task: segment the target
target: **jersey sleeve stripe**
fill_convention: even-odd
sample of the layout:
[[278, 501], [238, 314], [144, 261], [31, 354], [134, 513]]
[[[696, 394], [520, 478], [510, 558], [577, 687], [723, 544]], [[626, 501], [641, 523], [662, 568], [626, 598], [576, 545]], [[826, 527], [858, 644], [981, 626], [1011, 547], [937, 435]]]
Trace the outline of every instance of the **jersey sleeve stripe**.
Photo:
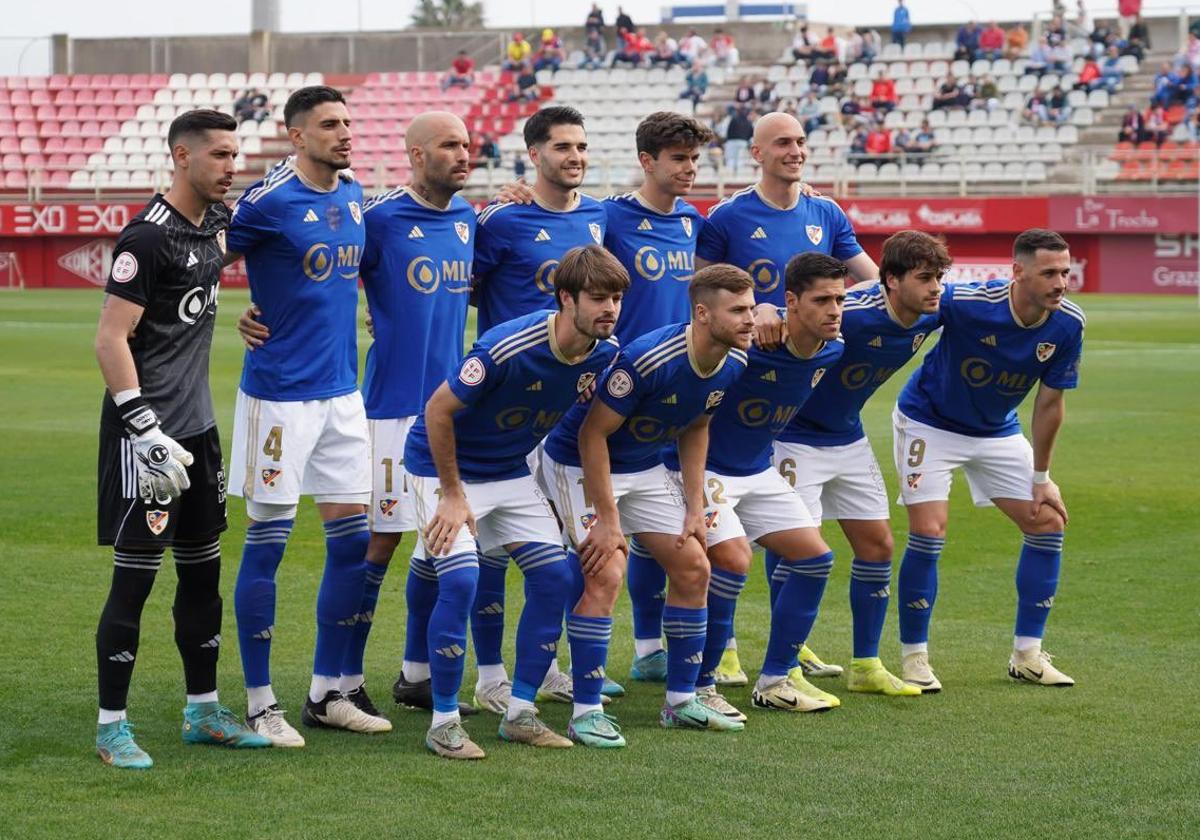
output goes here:
[[658, 345], [634, 361], [635, 370], [641, 373], [644, 366], [650, 364], [657, 358], [666, 353], [670, 353], [679, 345], [686, 345], [686, 331]]
[[257, 203], [262, 198], [282, 185], [295, 176], [295, 171], [290, 169], [285, 170], [286, 174], [282, 175], [278, 180], [268, 185], [266, 183], [261, 187], [253, 191], [244, 198], [251, 204]]
[[667, 355], [658, 358], [643, 368], [637, 368], [638, 375], [644, 377], [660, 367], [681, 356], [686, 355], [688, 351], [686, 345], [678, 347]]
[[502, 353], [512, 345], [516, 343], [520, 343], [539, 332], [545, 332], [549, 329], [546, 321], [541, 321], [516, 333], [505, 338], [498, 342], [491, 348], [490, 353], [494, 357], [498, 354]]
[[754, 190], [753, 186], [737, 191], [725, 199], [721, 200], [710, 209], [708, 215], [709, 218], [713, 217], [718, 210], [731, 203], [736, 199]]
[[1061, 306], [1061, 310], [1066, 314], [1078, 320], [1080, 324], [1086, 326], [1086, 317], [1081, 308], [1069, 301], [1064, 300]]
[[739, 348], [731, 348], [730, 355], [744, 364], [748, 364], [748, 354]]
[[280, 181], [286, 175], [293, 172], [290, 167], [278, 165], [274, 169], [267, 174], [258, 186], [253, 188], [243, 195], [242, 199], [250, 201], [254, 200], [258, 193]]
[[478, 224], [482, 225], [489, 221], [499, 210], [513, 205], [513, 202], [504, 202], [484, 208], [478, 216]]
[[549, 338], [548, 331], [540, 335], [533, 336], [523, 343], [509, 348], [504, 353], [492, 355], [493, 361], [497, 364], [501, 364], [521, 353], [535, 347], [548, 342]]

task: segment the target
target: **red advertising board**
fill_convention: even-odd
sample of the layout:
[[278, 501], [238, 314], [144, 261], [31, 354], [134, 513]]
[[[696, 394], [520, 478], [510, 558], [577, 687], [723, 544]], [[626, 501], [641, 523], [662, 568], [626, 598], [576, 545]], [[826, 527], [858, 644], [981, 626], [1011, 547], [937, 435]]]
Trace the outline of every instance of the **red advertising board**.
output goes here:
[[0, 204], [0, 237], [74, 236], [83, 235], [116, 235], [145, 204], [86, 203], [82, 204]]
[[1194, 197], [1058, 196], [1046, 199], [1049, 204], [1048, 223], [1051, 228], [1062, 233], [1137, 234], [1171, 233], [1197, 233], [1198, 198]]
[[1102, 292], [1187, 294], [1195, 295], [1200, 284], [1200, 270], [1197, 265], [1200, 254], [1200, 237], [1193, 233], [1161, 233], [1150, 236], [1126, 237], [1101, 237], [1099, 244], [1099, 253], [1103, 271]]

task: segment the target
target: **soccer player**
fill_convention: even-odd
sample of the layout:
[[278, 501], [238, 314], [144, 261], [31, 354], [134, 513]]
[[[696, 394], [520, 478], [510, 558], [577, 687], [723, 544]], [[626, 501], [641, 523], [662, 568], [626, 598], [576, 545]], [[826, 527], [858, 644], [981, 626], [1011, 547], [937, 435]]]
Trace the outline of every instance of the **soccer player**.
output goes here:
[[297, 157], [249, 189], [236, 204], [229, 235], [230, 252], [244, 254], [252, 293], [271, 338], [246, 355], [236, 403], [231, 492], [245, 498], [250, 521], [235, 591], [235, 609], [248, 698], [248, 724], [277, 746], [302, 747], [304, 740], [286, 720], [270, 685], [269, 660], [275, 613], [275, 578], [302, 494], [313, 496], [326, 533], [326, 562], [317, 600], [317, 633], [313, 674], [301, 717], [304, 724], [368, 732], [390, 731], [388, 720], [363, 712], [339, 690], [343, 667], [364, 594], [368, 529], [366, 507], [370, 497], [370, 446], [362, 398], [357, 389], [356, 319], [359, 270], [365, 240], [361, 186], [343, 175], [351, 161], [350, 117], [342, 94], [331, 87], [313, 86], [294, 91], [284, 107], [284, 120]]
[[236, 121], [214, 110], [195, 110], [175, 118], [166, 138], [175, 168], [170, 189], [150, 201], [121, 232], [116, 245], [95, 341], [96, 356], [106, 387], [100, 422], [98, 501], [98, 540], [114, 549], [113, 577], [96, 633], [99, 693], [96, 749], [103, 762], [120, 768], [147, 769], [153, 759], [136, 744], [126, 710], [128, 692], [139, 644], [141, 614], [167, 547], [172, 548], [178, 579], [174, 604], [175, 640], [183, 661], [187, 698], [182, 734], [187, 743], [216, 743], [236, 747], [268, 747], [270, 742], [241, 725], [218, 700], [216, 676], [222, 616], [219, 534], [226, 529], [225, 478], [208, 377], [209, 359], [229, 217], [222, 199], [232, 183], [237, 152]]
[[[526, 457], [618, 353], [612, 336], [629, 275], [608, 253], [595, 244], [567, 251], [552, 279], [558, 311], [539, 311], [496, 326], [482, 335], [455, 374], [437, 389], [409, 434], [405, 455], [428, 560], [413, 560], [412, 569], [428, 581], [420, 592], [409, 587], [410, 609], [429, 615], [426, 631], [434, 702], [433, 720], [424, 743], [434, 754], [453, 759], [483, 759], [484, 753], [469, 737], [461, 724], [457, 696], [462, 678], [468, 616], [474, 601], [478, 569], [477, 548], [485, 554], [506, 551], [525, 575], [525, 603], [517, 633], [514, 682], [498, 732], [502, 739], [544, 747], [570, 747], [572, 742], [555, 733], [538, 719], [533, 701], [555, 654], [571, 579], [558, 524], [530, 472]], [[414, 596], [432, 603], [413, 603]]]
[[[898, 577], [899, 612], [904, 680], [930, 692], [942, 688], [928, 660], [929, 625], [937, 591], [937, 562], [944, 545], [952, 471], [962, 466], [976, 506], [995, 505], [1017, 525], [1024, 537], [1016, 569], [1017, 604], [1014, 645], [1008, 672], [1012, 678], [1044, 685], [1069, 686], [1075, 682], [1054, 665], [1040, 646], [1057, 587], [1067, 511], [1059, 489], [1049, 476], [1052, 452], [1064, 418], [1064, 390], [1077, 387], [1085, 321], [1082, 310], [1065, 298], [1071, 266], [1068, 243], [1054, 231], [1030, 228], [1013, 242], [1013, 279], [954, 285], [941, 301], [942, 338], [902, 389], [894, 415], [894, 455], [900, 479], [900, 500], [907, 508], [910, 534]], [[1032, 446], [1022, 434], [1016, 408], [1037, 384], [1031, 423]]]
[[[846, 684], [851, 691], [907, 696], [918, 692], [885, 670], [877, 652], [888, 605], [893, 547], [886, 490], [880, 469], [861, 422], [861, 408], [876, 390], [911, 359], [940, 322], [937, 313], [942, 290], [941, 277], [952, 261], [942, 241], [920, 231], [901, 231], [884, 242], [880, 264], [881, 282], [852, 289], [847, 298], [840, 327], [845, 353], [826, 372], [811, 399], [802, 406], [774, 445], [774, 462], [817, 522], [837, 519], [855, 554], [851, 567], [850, 598], [853, 627], [853, 656]], [[790, 676], [800, 691], [838, 702], [836, 697], [807, 684], [801, 669]], [[779, 559], [768, 554], [769, 568]]]
[[[813, 624], [833, 558], [807, 508], [771, 464], [773, 442], [844, 351], [838, 335], [848, 269], [842, 262], [818, 252], [794, 256], [785, 269], [786, 299], [786, 340], [775, 349], [751, 348], [746, 372], [727, 392], [710, 425], [704, 486], [706, 504], [707, 552], [712, 568], [708, 592], [708, 632], [697, 686], [700, 702], [732, 719], [744, 721], [746, 717], [717, 692], [716, 672], [732, 630], [735, 602], [746, 581], [752, 557], [751, 540], [775, 552], [783, 558], [771, 578], [772, 602], [770, 639], [762, 672], [752, 696], [755, 706], [797, 712], [826, 710], [833, 706], [827, 700], [803, 695], [788, 679], [793, 652], [803, 644]], [[668, 469], [678, 469], [678, 452], [669, 447], [665, 455]]]
[[[621, 588], [627, 549], [624, 535], [633, 534], [666, 569], [670, 583], [663, 620], [668, 640], [667, 696], [659, 718], [662, 726], [739, 731], [743, 726], [699, 702], [695, 690], [706, 632], [709, 567], [703, 544], [705, 537], [703, 482], [709, 420], [727, 390], [743, 372], [754, 328], [752, 280], [743, 271], [724, 264], [696, 272], [688, 287], [693, 306], [692, 322], [670, 325], [641, 336], [624, 349], [596, 387], [596, 398], [573, 407], [545, 442], [540, 473], [543, 488], [553, 500], [572, 548], [568, 558], [581, 569], [582, 589], [572, 595], [567, 627], [575, 689], [573, 714], [568, 733], [572, 740], [594, 747], [620, 747], [625, 743], [614, 720], [602, 712], [601, 695], [614, 604]], [[682, 488], [670, 478], [662, 461], [662, 446], [678, 438]]]

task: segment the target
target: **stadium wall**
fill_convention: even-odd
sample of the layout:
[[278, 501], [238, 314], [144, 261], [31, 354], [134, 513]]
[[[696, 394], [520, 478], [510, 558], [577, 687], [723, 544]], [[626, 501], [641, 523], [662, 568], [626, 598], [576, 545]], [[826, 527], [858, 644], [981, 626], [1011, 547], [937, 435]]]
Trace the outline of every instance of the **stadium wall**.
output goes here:
[[[1200, 279], [1197, 264], [1200, 248], [1195, 222], [1196, 200], [1188, 197], [1050, 197], [976, 198], [845, 199], [841, 203], [869, 254], [878, 254], [885, 237], [901, 229], [919, 229], [944, 235], [956, 262], [950, 276], [954, 279], [977, 279], [1008, 274], [1013, 234], [1040, 225], [1060, 231], [1071, 241], [1075, 291], [1196, 295]], [[0, 279], [9, 275], [8, 263], [14, 259], [27, 286], [66, 288], [105, 285], [117, 233], [143, 205], [115, 203], [80, 204], [0, 205]], [[245, 285], [240, 265], [226, 271], [223, 284]], [[696, 201], [697, 207], [706, 212], [712, 201]]]

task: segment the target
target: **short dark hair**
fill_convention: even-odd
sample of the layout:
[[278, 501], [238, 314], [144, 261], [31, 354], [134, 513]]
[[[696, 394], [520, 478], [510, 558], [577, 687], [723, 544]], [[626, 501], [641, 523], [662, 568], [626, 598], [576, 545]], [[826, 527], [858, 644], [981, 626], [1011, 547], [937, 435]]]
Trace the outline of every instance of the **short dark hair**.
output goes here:
[[1069, 246], [1065, 239], [1058, 233], [1047, 229], [1035, 228], [1023, 231], [1016, 237], [1013, 247], [1013, 261], [1031, 259], [1039, 249], [1058, 252], [1069, 250]]
[[631, 280], [627, 270], [619, 260], [606, 250], [595, 244], [569, 249], [563, 256], [553, 274], [553, 284], [556, 301], [561, 309], [562, 304], [560, 292], [566, 291], [576, 302], [582, 292], [606, 294], [624, 293], [629, 288]]
[[194, 135], [201, 134], [210, 130], [236, 131], [238, 127], [237, 121], [231, 115], [212, 109], [199, 109], [186, 112], [175, 118], [170, 124], [167, 140], [168, 150], [173, 149], [177, 142], [183, 138]]
[[285, 127], [291, 127], [294, 123], [295, 118], [303, 115], [310, 111], [320, 104], [328, 102], [339, 102], [345, 104], [345, 99], [342, 93], [333, 87], [322, 85], [303, 87], [293, 92], [289, 97], [284, 107], [284, 121]]
[[884, 242], [879, 269], [881, 283], [886, 287], [886, 279], [891, 276], [898, 280], [909, 272], [922, 267], [928, 267], [941, 274], [953, 263], [943, 239], [924, 232], [913, 230], [904, 230], [892, 235]]
[[809, 289], [818, 279], [845, 279], [849, 274], [849, 268], [843, 261], [819, 252], [806, 252], [792, 257], [785, 267], [785, 289], [798, 296]]
[[666, 111], [659, 111], [650, 114], [639, 123], [636, 130], [636, 148], [638, 153], [645, 152], [655, 158], [665, 148], [685, 147], [695, 149], [707, 145], [713, 138], [713, 132], [693, 118], [678, 113]]
[[574, 108], [567, 106], [551, 106], [539, 110], [526, 121], [523, 131], [524, 140], [528, 148], [544, 143], [549, 140], [552, 128], [558, 125], [571, 125], [584, 126], [584, 119], [581, 113]]
[[727, 263], [717, 263], [703, 267], [694, 273], [688, 287], [688, 292], [691, 305], [694, 306], [704, 298], [708, 298], [717, 291], [722, 290], [737, 294], [754, 288], [754, 283], [749, 274], [737, 267]]

